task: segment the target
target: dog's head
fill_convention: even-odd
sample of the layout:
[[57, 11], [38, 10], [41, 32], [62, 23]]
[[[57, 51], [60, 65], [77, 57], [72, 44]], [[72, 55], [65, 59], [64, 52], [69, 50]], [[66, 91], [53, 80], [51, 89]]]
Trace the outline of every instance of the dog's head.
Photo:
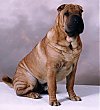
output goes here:
[[84, 25], [82, 17], [82, 14], [83, 10], [81, 6], [79, 5], [68, 4], [64, 4], [62, 5], [57, 8], [58, 12], [58, 23], [60, 23], [61, 28], [63, 28], [65, 32], [66, 32], [70, 39], [71, 37], [71, 40], [73, 40], [82, 33], [84, 29]]

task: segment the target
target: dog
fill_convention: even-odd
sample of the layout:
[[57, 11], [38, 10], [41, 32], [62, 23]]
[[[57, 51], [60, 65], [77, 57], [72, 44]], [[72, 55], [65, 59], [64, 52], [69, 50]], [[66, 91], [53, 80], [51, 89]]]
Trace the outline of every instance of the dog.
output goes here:
[[70, 100], [77, 101], [81, 101], [81, 98], [75, 94], [74, 89], [74, 83], [77, 66], [78, 61], [80, 54], [82, 50], [82, 43], [79, 35], [83, 32], [84, 28], [84, 23], [82, 17], [83, 8], [79, 5], [69, 4], [63, 4], [57, 8], [58, 14], [56, 18], [55, 23], [53, 26], [43, 39], [33, 48], [31, 52], [20, 61], [16, 69], [15, 75], [14, 75], [13, 79], [9, 78], [8, 76], [4, 76], [2, 79], [5, 83], [14, 88], [15, 91], [18, 96], [22, 96], [36, 99], [40, 98], [40, 94], [44, 91], [48, 91], [49, 97], [49, 104], [52, 106], [59, 106], [60, 104], [56, 97], [56, 89], [57, 91], [56, 83], [66, 78], [66, 88], [68, 92]]

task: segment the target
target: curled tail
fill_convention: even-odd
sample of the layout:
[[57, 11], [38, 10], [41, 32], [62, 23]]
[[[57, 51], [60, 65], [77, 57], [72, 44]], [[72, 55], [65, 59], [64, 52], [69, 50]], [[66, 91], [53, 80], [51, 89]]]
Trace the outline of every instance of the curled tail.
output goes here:
[[2, 81], [12, 88], [13, 88], [13, 80], [7, 76], [3, 76], [2, 79]]

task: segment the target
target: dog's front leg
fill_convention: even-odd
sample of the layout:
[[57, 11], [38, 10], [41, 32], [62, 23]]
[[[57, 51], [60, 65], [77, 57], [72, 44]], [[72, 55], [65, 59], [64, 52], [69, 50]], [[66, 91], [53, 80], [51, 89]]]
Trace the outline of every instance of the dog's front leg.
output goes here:
[[52, 106], [58, 106], [61, 104], [57, 101], [56, 94], [56, 88], [57, 90], [56, 81], [56, 71], [54, 69], [50, 68], [48, 68], [47, 77], [48, 90], [49, 96], [49, 104]]
[[70, 100], [75, 101], [81, 101], [81, 99], [78, 95], [77, 97], [74, 91], [74, 86], [75, 76], [77, 65], [77, 63], [73, 65], [73, 69], [69, 76], [66, 77], [66, 88], [68, 92]]

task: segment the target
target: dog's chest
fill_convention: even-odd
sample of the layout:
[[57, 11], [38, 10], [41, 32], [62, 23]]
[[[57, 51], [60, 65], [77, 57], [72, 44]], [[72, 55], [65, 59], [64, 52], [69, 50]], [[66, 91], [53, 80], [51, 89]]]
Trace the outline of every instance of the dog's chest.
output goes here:
[[59, 69], [56, 75], [56, 80], [59, 81], [63, 80], [63, 79], [71, 73], [73, 69], [73, 65], [70, 65], [69, 67], [65, 65], [66, 66], [64, 66], [60, 68]]

